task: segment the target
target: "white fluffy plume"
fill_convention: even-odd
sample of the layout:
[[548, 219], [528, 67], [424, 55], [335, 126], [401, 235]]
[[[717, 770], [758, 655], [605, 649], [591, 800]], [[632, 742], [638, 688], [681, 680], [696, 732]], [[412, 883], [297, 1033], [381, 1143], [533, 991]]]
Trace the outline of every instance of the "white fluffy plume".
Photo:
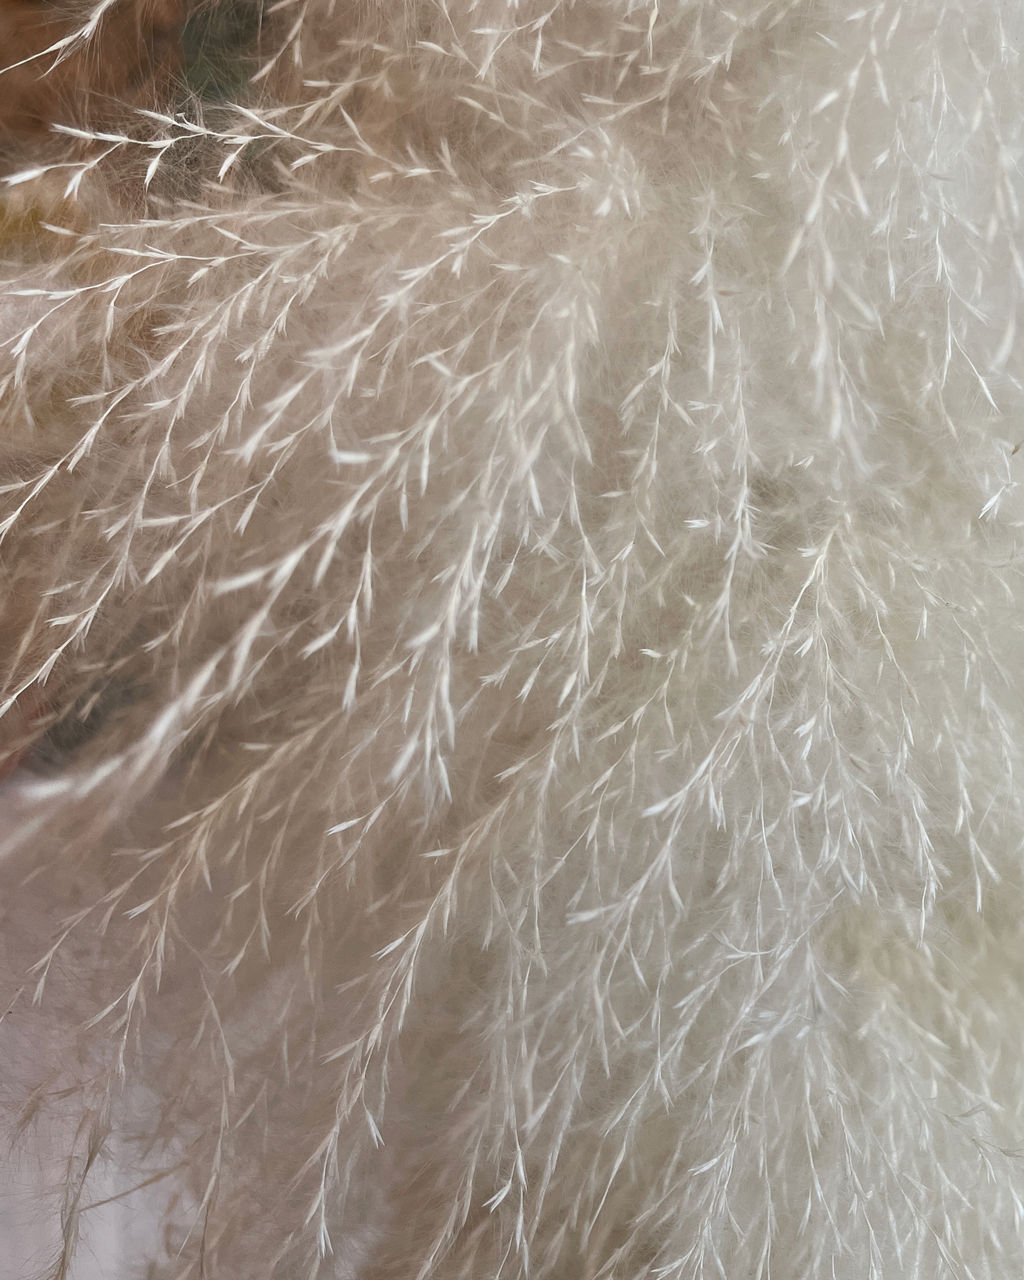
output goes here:
[[[8, 1218], [34, 1217], [40, 1234], [10, 1275], [117, 1280], [997, 1280], [1018, 1274], [1024, 1233], [1024, 940], [1021, 459], [1024, 148], [1020, 1], [657, 0], [284, 0], [266, 13], [240, 80], [218, 102], [157, 96], [114, 124], [74, 123], [8, 163], [2, 240], [0, 514], [2, 705], [12, 744], [37, 739], [6, 791], [3, 843], [4, 1106], [10, 1134]], [[102, 57], [103, 21], [80, 35]], [[28, 1189], [33, 1150], [50, 1157]]]

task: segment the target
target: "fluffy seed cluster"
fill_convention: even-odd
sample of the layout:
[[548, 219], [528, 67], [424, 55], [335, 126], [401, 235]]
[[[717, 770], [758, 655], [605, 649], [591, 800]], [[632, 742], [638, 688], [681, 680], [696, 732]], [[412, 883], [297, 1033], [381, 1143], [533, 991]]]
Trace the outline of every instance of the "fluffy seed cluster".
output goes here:
[[[1024, 296], [1024, 8], [1013, 0], [436, 0], [228, 0], [175, 14], [110, 1], [71, 14], [27, 64], [73, 88], [6, 145], [0, 228], [0, 725], [9, 769], [2, 800], [2, 1105], [9, 1137], [2, 1212], [18, 1280], [1005, 1280], [1019, 1270], [1024, 1229], [1024, 965], [1022, 563], [1020, 299]], [[141, 61], [132, 85], [117, 86], [103, 52], [112, 34]], [[94, 110], [75, 87], [93, 64], [107, 66]]]

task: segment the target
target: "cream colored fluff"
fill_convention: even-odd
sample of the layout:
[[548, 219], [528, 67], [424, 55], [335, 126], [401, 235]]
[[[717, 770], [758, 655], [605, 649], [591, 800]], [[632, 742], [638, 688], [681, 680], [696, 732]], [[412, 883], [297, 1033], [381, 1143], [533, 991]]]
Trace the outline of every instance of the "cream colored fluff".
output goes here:
[[[755, 1280], [1006, 1280], [1019, 1272], [1024, 1231], [1024, 944], [1021, 457], [1022, 132], [1024, 11], [1017, 1], [675, 0], [422, 0], [354, 5], [279, 6], [263, 58], [278, 60], [239, 106], [57, 144], [48, 174], [25, 163], [8, 179], [19, 216], [64, 229], [10, 232], [1, 310], [4, 708], [42, 707], [63, 750], [8, 782], [3, 864], [4, 1102], [11, 1128], [9, 1240], [37, 1223], [16, 1274], [166, 1280]], [[147, 203], [117, 185], [122, 171], [150, 181]]]

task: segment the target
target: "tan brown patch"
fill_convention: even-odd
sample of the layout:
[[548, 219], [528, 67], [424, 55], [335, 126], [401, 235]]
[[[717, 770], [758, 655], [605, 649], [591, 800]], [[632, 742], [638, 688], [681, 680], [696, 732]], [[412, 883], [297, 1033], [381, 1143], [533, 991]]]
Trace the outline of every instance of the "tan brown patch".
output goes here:
[[93, 9], [81, 5], [72, 10], [40, 0], [0, 0], [0, 136], [24, 142], [48, 133], [55, 123], [95, 127], [114, 122], [127, 104], [156, 103], [180, 66], [180, 33], [186, 7], [183, 0], [120, 0], [105, 12], [91, 36], [60, 46], [84, 28]]

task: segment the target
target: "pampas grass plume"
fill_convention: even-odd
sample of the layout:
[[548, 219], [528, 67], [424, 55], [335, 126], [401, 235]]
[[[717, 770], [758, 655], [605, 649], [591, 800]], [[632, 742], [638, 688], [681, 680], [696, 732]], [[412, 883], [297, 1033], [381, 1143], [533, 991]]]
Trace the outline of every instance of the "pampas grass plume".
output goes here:
[[1020, 474], [1023, 10], [1017, 0], [736, 0], [465, 0], [228, 2], [158, 9], [107, 1], [63, 9], [7, 54], [0, 317], [0, 728], [9, 775], [2, 788], [4, 1232], [13, 1280], [1004, 1280], [1019, 1273], [1024, 1222], [1024, 1069], [1016, 1038], [1024, 1001]]

